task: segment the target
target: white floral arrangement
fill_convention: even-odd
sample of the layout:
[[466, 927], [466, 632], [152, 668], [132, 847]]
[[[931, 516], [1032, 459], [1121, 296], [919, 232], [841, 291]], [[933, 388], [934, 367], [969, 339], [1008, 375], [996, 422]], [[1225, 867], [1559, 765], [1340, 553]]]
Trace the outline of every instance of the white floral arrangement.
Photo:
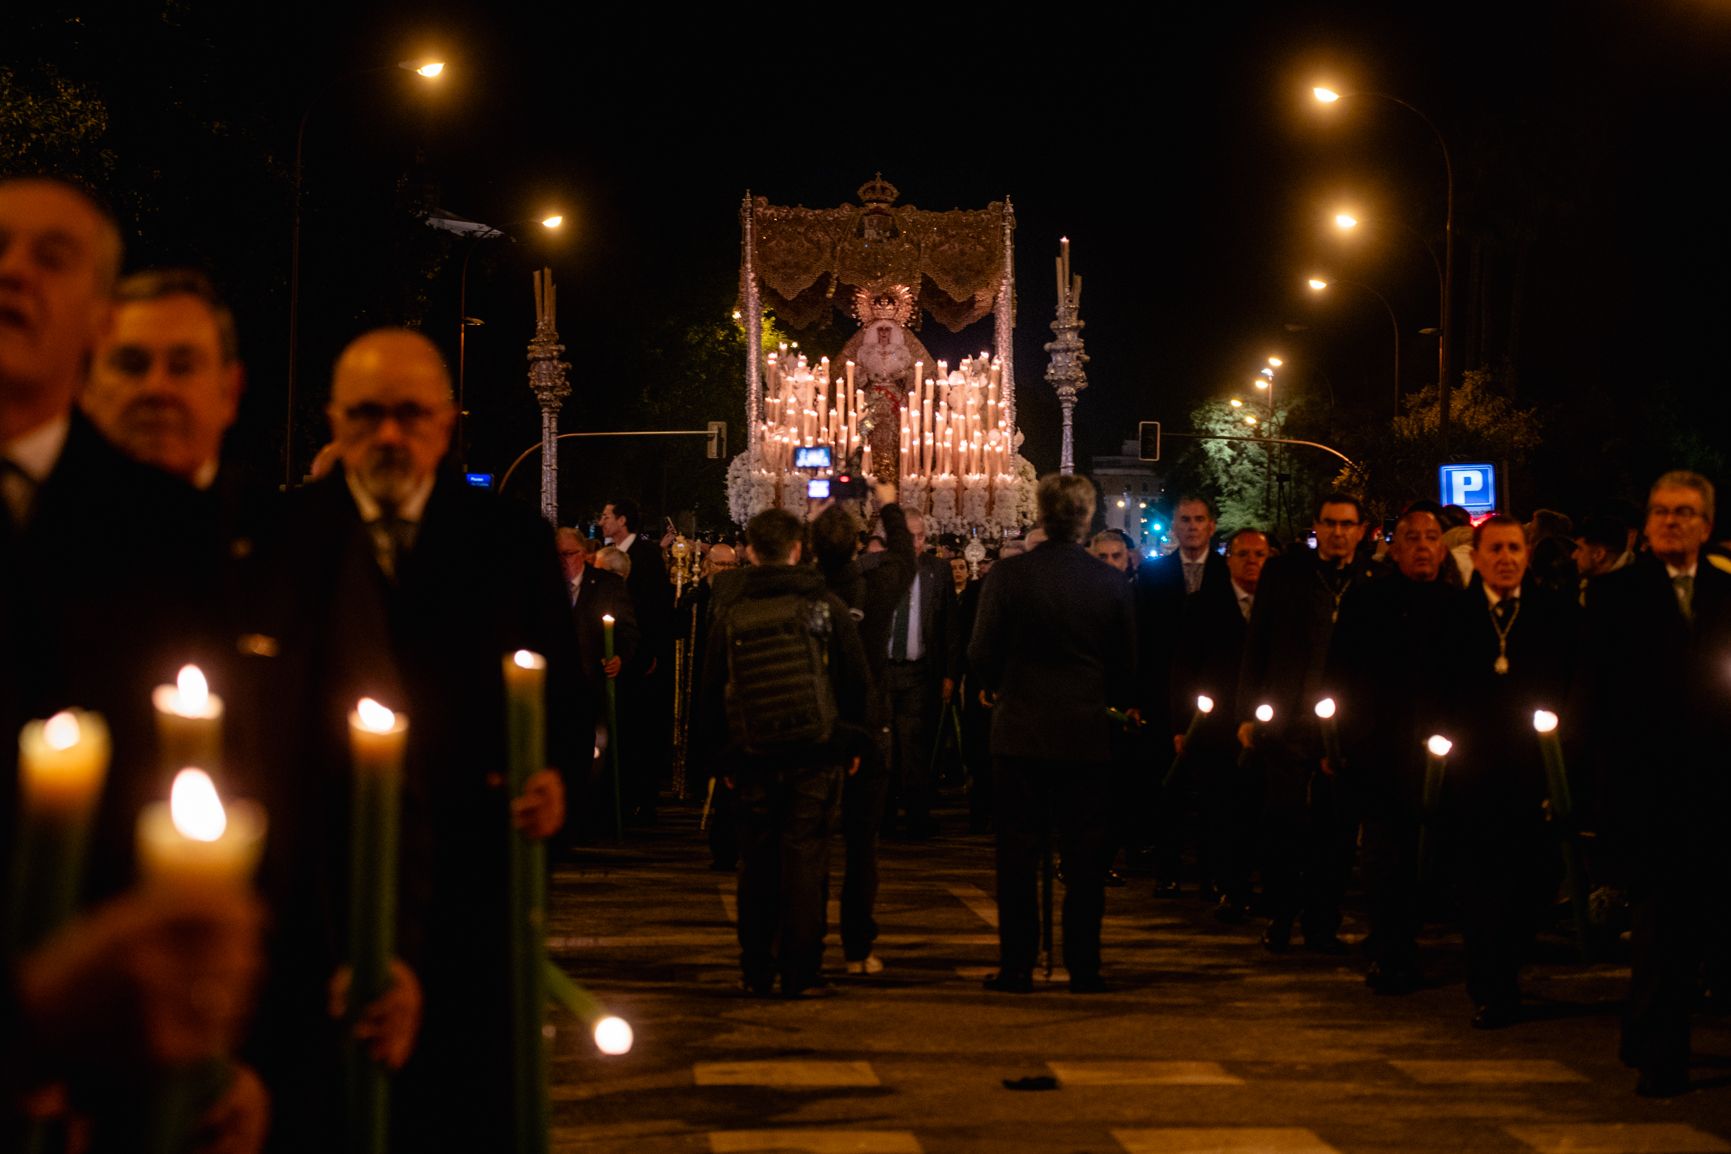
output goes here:
[[983, 474], [971, 474], [966, 477], [961, 502], [961, 518], [968, 525], [984, 525], [988, 523], [988, 505], [991, 491], [988, 477]]
[[930, 506], [929, 519], [932, 524], [928, 531], [934, 534], [960, 532], [962, 527], [957, 515], [957, 495], [958, 477], [953, 474], [942, 474], [930, 479]]

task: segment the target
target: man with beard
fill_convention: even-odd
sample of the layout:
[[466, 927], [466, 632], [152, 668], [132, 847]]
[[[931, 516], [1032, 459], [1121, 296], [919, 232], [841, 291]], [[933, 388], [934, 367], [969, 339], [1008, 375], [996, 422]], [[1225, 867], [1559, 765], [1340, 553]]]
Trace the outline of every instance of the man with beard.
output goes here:
[[[448, 374], [433, 344], [416, 332], [385, 329], [359, 336], [338, 358], [327, 412], [341, 464], [332, 475], [291, 495], [277, 532], [261, 544], [259, 569], [267, 579], [260, 632], [280, 639], [282, 742], [296, 766], [346, 765], [346, 717], [362, 694], [409, 715], [404, 784], [399, 953], [394, 990], [412, 998], [417, 977], [426, 1006], [420, 1037], [396, 1084], [394, 1129], [404, 1148], [497, 1148], [513, 1110], [506, 901], [510, 837], [550, 837], [563, 824], [563, 792], [557, 767], [535, 772], [516, 799], [507, 793], [504, 657], [525, 648], [547, 659], [546, 701], [556, 704], [577, 695], [575, 634], [550, 530], [533, 512], [470, 486], [441, 466], [456, 417]], [[287, 915], [329, 937], [328, 909], [341, 909], [347, 836], [330, 816], [342, 813], [346, 788], [341, 774], [305, 778], [283, 818], [304, 855], [302, 901]], [[591, 745], [572, 730], [570, 710], [547, 709], [547, 750], [552, 767], [587, 765]], [[309, 1014], [323, 991], [296, 990]]]
[[[1327, 651], [1343, 599], [1353, 583], [1374, 575], [1374, 570], [1354, 560], [1365, 526], [1361, 501], [1353, 495], [1337, 492], [1322, 497], [1314, 518], [1316, 549], [1295, 548], [1270, 561], [1263, 571], [1251, 615], [1237, 693], [1240, 745], [1260, 753], [1264, 769], [1264, 888], [1272, 919], [1262, 941], [1275, 954], [1289, 949], [1293, 924], [1302, 911], [1305, 948], [1334, 955], [1346, 951], [1338, 936], [1340, 905], [1355, 850], [1356, 825], [1331, 777], [1321, 772], [1322, 741], [1313, 707], [1320, 698]], [[1249, 719], [1264, 704], [1272, 708], [1272, 720], [1265, 724]]]
[[1371, 928], [1365, 947], [1372, 958], [1366, 981], [1377, 993], [1406, 994], [1418, 988], [1421, 977], [1416, 943], [1421, 924], [1418, 851], [1424, 742], [1434, 724], [1439, 686], [1435, 657], [1441, 620], [1458, 592], [1444, 579], [1442, 566], [1454, 563], [1442, 544], [1443, 531], [1435, 513], [1419, 507], [1406, 512], [1396, 523], [1390, 557], [1396, 570], [1348, 590], [1329, 649], [1325, 688], [1336, 703], [1343, 762], [1322, 767], [1353, 794], [1363, 821], [1363, 869]]

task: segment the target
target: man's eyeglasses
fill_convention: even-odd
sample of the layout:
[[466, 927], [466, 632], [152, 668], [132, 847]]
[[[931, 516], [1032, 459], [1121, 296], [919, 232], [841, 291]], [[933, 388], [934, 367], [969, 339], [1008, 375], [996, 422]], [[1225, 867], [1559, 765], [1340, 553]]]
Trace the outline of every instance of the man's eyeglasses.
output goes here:
[[1686, 506], [1672, 508], [1663, 506], [1649, 506], [1647, 512], [1649, 519], [1667, 520], [1674, 519], [1681, 524], [1689, 524], [1702, 516], [1700, 510]]
[[1358, 526], [1360, 522], [1356, 520], [1340, 520], [1328, 518], [1321, 518], [1318, 522], [1324, 529], [1333, 530], [1349, 530]]
[[351, 423], [369, 431], [378, 429], [389, 418], [405, 431], [413, 431], [438, 415], [435, 411], [415, 402], [406, 402], [392, 406], [369, 402], [349, 406], [343, 410], [343, 417]]

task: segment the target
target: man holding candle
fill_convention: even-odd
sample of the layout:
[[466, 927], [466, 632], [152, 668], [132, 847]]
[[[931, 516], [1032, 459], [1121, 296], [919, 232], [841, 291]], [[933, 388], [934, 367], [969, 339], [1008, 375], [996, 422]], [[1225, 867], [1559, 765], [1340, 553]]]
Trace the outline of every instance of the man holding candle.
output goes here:
[[672, 745], [662, 737], [662, 719], [670, 712], [672, 696], [672, 626], [673, 592], [659, 544], [642, 532], [642, 510], [635, 500], [618, 496], [604, 505], [597, 524], [611, 545], [620, 550], [631, 560], [626, 579], [640, 635], [637, 656], [626, 664], [622, 685], [624, 776], [622, 787], [627, 816], [647, 824], [654, 820], [659, 785], [668, 768]]
[[1362, 867], [1370, 922], [1368, 985], [1379, 994], [1411, 994], [1421, 983], [1417, 938], [1422, 927], [1418, 859], [1423, 741], [1432, 732], [1456, 732], [1438, 720], [1439, 675], [1436, 648], [1448, 641], [1441, 624], [1458, 593], [1444, 577], [1454, 562], [1443, 547], [1441, 521], [1431, 509], [1415, 505], [1397, 521], [1390, 555], [1396, 570], [1348, 589], [1330, 646], [1323, 690], [1336, 702], [1343, 764], [1327, 765], [1335, 780], [1350, 788], [1363, 821]]
[[1619, 1056], [1639, 1071], [1638, 1094], [1669, 1097], [1689, 1089], [1690, 1023], [1698, 971], [1709, 932], [1724, 932], [1727, 872], [1726, 816], [1731, 809], [1723, 752], [1731, 746], [1731, 718], [1725, 676], [1731, 645], [1731, 576], [1706, 561], [1715, 512], [1714, 486], [1697, 472], [1673, 471], [1657, 479], [1648, 495], [1644, 527], [1648, 550], [1628, 566], [1593, 579], [1581, 652], [1585, 663], [1582, 704], [1561, 717], [1579, 716], [1586, 726], [1585, 744], [1597, 757], [1598, 826], [1629, 861], [1633, 973]]
[[[1355, 495], [1337, 492], [1324, 495], [1314, 515], [1315, 549], [1294, 548], [1269, 561], [1262, 572], [1249, 623], [1237, 694], [1240, 744], [1261, 754], [1264, 780], [1264, 890], [1272, 921], [1262, 941], [1275, 954], [1289, 949], [1294, 922], [1302, 911], [1305, 948], [1334, 955], [1346, 951], [1338, 936], [1341, 902], [1355, 852], [1356, 827], [1331, 775], [1321, 769], [1322, 745], [1313, 705], [1323, 696], [1323, 673], [1329, 644], [1344, 596], [1354, 583], [1375, 576], [1375, 569], [1354, 560], [1357, 547], [1366, 529], [1361, 502]], [[1272, 723], [1260, 724], [1244, 719], [1247, 711], [1264, 704], [1272, 707]]]
[[[293, 494], [259, 567], [274, 576], [271, 635], [283, 639], [282, 665], [305, 679], [281, 691], [300, 727], [285, 737], [289, 765], [346, 765], [347, 735], [342, 725], [359, 696], [371, 696], [410, 719], [404, 772], [399, 952], [417, 974], [426, 997], [420, 1040], [403, 1072], [396, 1123], [405, 1147], [497, 1147], [513, 1113], [506, 904], [510, 837], [551, 837], [563, 822], [563, 792], [557, 768], [535, 772], [516, 799], [505, 788], [506, 696], [501, 657], [524, 648], [547, 658], [546, 700], [560, 704], [577, 698], [576, 638], [550, 529], [531, 512], [470, 486], [441, 466], [456, 417], [448, 373], [431, 341], [406, 330], [376, 330], [354, 340], [337, 360], [328, 412], [341, 463], [331, 476]], [[335, 843], [325, 867], [343, 878], [347, 840], [322, 804], [339, 786], [308, 783], [298, 825], [308, 857]], [[588, 764], [591, 741], [575, 732], [569, 708], [548, 710], [548, 761], [556, 768]]]
[[[556, 545], [569, 591], [572, 621], [576, 632], [578, 667], [583, 692], [572, 703], [577, 737], [597, 732], [597, 722], [605, 716], [605, 687], [608, 680], [616, 680], [638, 649], [638, 626], [626, 583], [622, 578], [595, 565], [589, 553], [589, 541], [574, 529], [561, 527], [556, 533]], [[608, 788], [576, 764], [566, 767], [568, 796], [586, 800], [571, 807], [592, 823], [592, 828], [570, 833], [596, 834], [613, 807], [606, 803]], [[603, 618], [610, 615], [616, 624], [614, 657], [603, 657]]]
[[1467, 965], [1467, 991], [1475, 1007], [1474, 1026], [1489, 1029], [1518, 1021], [1520, 1010], [1519, 972], [1541, 911], [1556, 891], [1559, 857], [1545, 825], [1546, 777], [1532, 722], [1535, 710], [1559, 711], [1567, 696], [1575, 660], [1579, 609], [1571, 589], [1555, 590], [1530, 570], [1527, 537], [1519, 520], [1499, 513], [1476, 525], [1473, 540], [1474, 577], [1444, 615], [1438, 634], [1440, 720], [1434, 729], [1453, 741], [1443, 791], [1441, 821], [1460, 886]]
[[[913, 840], [926, 840], [938, 831], [931, 813], [934, 795], [931, 760], [933, 740], [942, 706], [948, 703], [954, 690], [959, 646], [953, 588], [947, 566], [938, 557], [926, 555], [926, 523], [923, 515], [913, 510], [905, 515], [913, 541], [917, 566], [912, 584], [893, 610], [885, 645], [888, 660], [883, 679], [888, 702], [892, 764], [891, 784], [900, 808], [906, 813], [906, 835]], [[894, 825], [893, 808], [887, 824]]]
[[[1143, 711], [1156, 734], [1181, 734], [1192, 718], [1194, 694], [1174, 705], [1171, 675], [1182, 618], [1188, 602], [1195, 597], [1221, 605], [1229, 594], [1230, 574], [1225, 560], [1211, 548], [1217, 524], [1212, 502], [1194, 494], [1179, 497], [1172, 522], [1180, 545], [1176, 552], [1139, 569], [1136, 580], [1139, 677]], [[1178, 895], [1185, 818], [1191, 786], [1191, 768], [1160, 796], [1145, 792], [1135, 809], [1152, 821], [1146, 833], [1153, 845], [1156, 895], [1168, 897]], [[1152, 763], [1143, 781], [1158, 781], [1156, 767], [1167, 764], [1164, 736], [1146, 758]]]

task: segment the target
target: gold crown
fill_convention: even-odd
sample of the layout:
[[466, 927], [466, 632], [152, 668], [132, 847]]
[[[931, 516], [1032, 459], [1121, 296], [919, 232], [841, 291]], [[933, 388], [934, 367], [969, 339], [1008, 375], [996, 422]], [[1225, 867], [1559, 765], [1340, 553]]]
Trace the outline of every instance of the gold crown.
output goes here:
[[857, 191], [861, 203], [868, 208], [887, 208], [899, 198], [899, 191], [896, 187], [883, 179], [881, 172], [874, 175], [873, 180], [861, 186]]
[[876, 293], [862, 286], [854, 291], [854, 316], [863, 324], [881, 320], [889, 320], [905, 327], [914, 313], [914, 294], [906, 285], [894, 284]]

